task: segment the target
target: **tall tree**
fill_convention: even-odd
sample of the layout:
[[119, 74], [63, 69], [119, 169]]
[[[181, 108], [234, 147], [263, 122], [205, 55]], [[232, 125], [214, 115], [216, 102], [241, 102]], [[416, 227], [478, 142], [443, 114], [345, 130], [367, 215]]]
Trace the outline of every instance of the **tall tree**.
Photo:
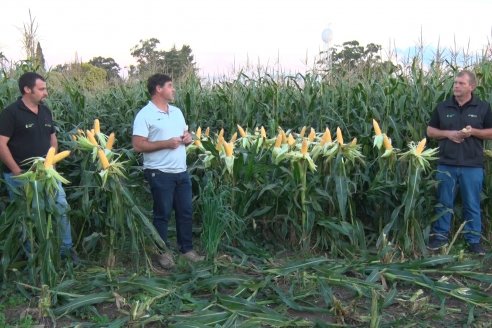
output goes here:
[[45, 60], [42, 48], [41, 47], [40, 42], [37, 42], [36, 50], [35, 63], [37, 65], [41, 68], [42, 71], [45, 71], [46, 67], [45, 64]]
[[107, 74], [107, 77], [108, 81], [115, 80], [121, 80], [119, 73], [121, 69], [114, 59], [110, 57], [107, 58], [99, 56], [92, 58], [88, 63], [94, 66], [105, 70]]
[[131, 55], [137, 60], [137, 66], [130, 66], [130, 77], [145, 77], [157, 72], [165, 73], [171, 75], [174, 79], [178, 79], [188, 72], [196, 73], [194, 57], [190, 46], [184, 44], [179, 51], [175, 46], [169, 51], [165, 51], [157, 49], [157, 45], [161, 42], [156, 38], [152, 38], [147, 40], [140, 40], [140, 43], [131, 49]]

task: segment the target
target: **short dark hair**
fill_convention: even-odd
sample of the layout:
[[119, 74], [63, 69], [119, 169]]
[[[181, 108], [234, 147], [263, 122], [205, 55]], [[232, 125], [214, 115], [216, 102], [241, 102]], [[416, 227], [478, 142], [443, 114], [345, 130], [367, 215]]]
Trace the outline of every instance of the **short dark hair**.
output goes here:
[[457, 75], [457, 77], [461, 77], [466, 76], [468, 77], [469, 84], [473, 86], [474, 87], [478, 86], [477, 85], [476, 75], [471, 71], [467, 70], [461, 70]]
[[151, 96], [155, 94], [157, 85], [158, 86], [162, 87], [168, 82], [173, 80], [170, 76], [163, 74], [154, 74], [148, 78], [147, 85], [148, 91]]
[[35, 86], [36, 82], [36, 80], [41, 79], [39, 80], [45, 81], [44, 77], [43, 77], [37, 73], [33, 72], [26, 72], [19, 78], [18, 83], [19, 89], [22, 95], [26, 94], [24, 88], [27, 87], [31, 89]]

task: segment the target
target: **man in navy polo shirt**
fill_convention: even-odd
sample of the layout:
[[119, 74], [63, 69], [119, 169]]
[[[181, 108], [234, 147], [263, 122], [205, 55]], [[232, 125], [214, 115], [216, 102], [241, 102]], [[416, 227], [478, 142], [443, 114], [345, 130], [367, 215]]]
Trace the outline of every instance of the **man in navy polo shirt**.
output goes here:
[[[148, 79], [147, 86], [152, 100], [137, 113], [134, 121], [132, 143], [135, 151], [143, 153], [143, 159], [144, 175], [150, 186], [153, 198], [153, 223], [163, 241], [167, 244], [168, 221], [174, 208], [175, 213], [177, 241], [181, 254], [190, 261], [195, 262], [203, 260], [203, 256], [199, 256], [193, 249], [192, 240], [192, 189], [190, 177], [187, 172], [186, 157], [186, 146], [192, 143], [192, 137], [188, 130], [184, 117], [180, 109], [169, 104], [174, 100], [175, 92], [171, 78], [163, 74], [155, 74]], [[158, 255], [158, 262], [163, 268], [168, 269], [174, 266], [173, 255], [167, 252]]]
[[484, 178], [483, 161], [483, 140], [492, 138], [492, 115], [490, 104], [480, 100], [473, 92], [477, 84], [475, 74], [464, 69], [455, 77], [453, 89], [453, 97], [439, 104], [435, 110], [426, 130], [428, 136], [439, 140], [439, 158], [436, 179], [438, 183], [438, 204], [436, 208], [439, 219], [432, 224], [431, 236], [427, 247], [431, 250], [437, 250], [447, 245], [449, 240], [449, 233], [453, 211], [455, 197], [459, 189], [463, 207], [463, 218], [465, 222], [464, 235], [470, 252], [479, 255], [485, 255], [485, 251], [480, 243], [481, 237], [481, 220], [480, 197]]
[[[48, 95], [45, 79], [39, 74], [32, 72], [27, 72], [20, 77], [18, 83], [22, 96], [16, 101], [0, 112], [0, 159], [4, 166], [4, 179], [8, 186], [10, 198], [14, 200], [15, 188], [21, 187], [21, 181], [13, 178], [29, 168], [25, 160], [35, 157], [44, 157], [51, 146], [57, 148], [58, 144], [51, 112], [48, 107], [43, 104]], [[56, 196], [56, 203], [62, 215], [60, 220], [62, 229], [62, 246], [61, 250], [62, 258], [70, 254], [74, 261], [79, 261], [76, 255], [72, 250], [72, 243], [70, 223], [66, 214], [68, 207], [64, 190], [61, 187]]]

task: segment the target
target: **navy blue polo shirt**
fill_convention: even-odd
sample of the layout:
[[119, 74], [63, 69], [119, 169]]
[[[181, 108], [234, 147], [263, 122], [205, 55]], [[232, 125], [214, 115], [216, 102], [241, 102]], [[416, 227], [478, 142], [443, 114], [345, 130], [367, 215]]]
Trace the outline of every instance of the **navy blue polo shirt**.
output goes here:
[[[37, 115], [26, 107], [21, 98], [20, 98], [0, 112], [0, 135], [5, 136], [10, 138], [7, 144], [10, 151], [16, 163], [23, 169], [29, 168], [24, 161], [33, 157], [44, 157], [49, 149], [51, 144], [51, 134], [55, 133], [52, 114], [48, 107], [43, 104], [39, 105]], [[5, 173], [11, 171], [4, 165]]]
[[[460, 107], [453, 97], [439, 104], [434, 111], [428, 125], [441, 130], [460, 130], [469, 125], [474, 128], [481, 129], [485, 129], [492, 128], [492, 114], [490, 105], [472, 94], [472, 99]], [[456, 143], [446, 138], [439, 140], [439, 164], [472, 167], [483, 167], [483, 140], [472, 136], [466, 139], [461, 143]]]

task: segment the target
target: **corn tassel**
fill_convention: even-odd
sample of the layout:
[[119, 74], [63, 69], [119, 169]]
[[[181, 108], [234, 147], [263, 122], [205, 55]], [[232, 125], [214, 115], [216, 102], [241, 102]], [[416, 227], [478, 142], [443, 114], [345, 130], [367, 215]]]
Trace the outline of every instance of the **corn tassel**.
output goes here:
[[98, 144], [94, 136], [94, 133], [91, 131], [87, 130], [86, 133], [87, 137], [91, 143], [92, 144], [95, 146], [99, 145]]
[[99, 148], [98, 153], [99, 159], [103, 170], [106, 170], [110, 165], [108, 160], [105, 154], [104, 150], [100, 149]]
[[376, 136], [378, 136], [382, 134], [380, 127], [378, 123], [374, 118], [373, 121], [373, 126], [375, 133]]
[[303, 126], [299, 134], [300, 137], [303, 138], [305, 134], [306, 128], [306, 126]]
[[198, 127], [198, 128], [195, 134], [196, 136], [196, 137], [200, 139], [201, 137], [202, 132], [201, 127]]
[[426, 138], [423, 138], [418, 144], [416, 148], [415, 153], [416, 155], [420, 155], [424, 149], [426, 144]]
[[99, 119], [96, 118], [94, 121], [94, 134], [96, 134], [100, 133], [100, 123]]
[[246, 137], [246, 133], [242, 127], [238, 124], [237, 126], [239, 133], [242, 138], [245, 138]]
[[314, 141], [314, 140], [316, 136], [315, 130], [312, 128], [311, 127], [310, 134], [308, 135], [308, 139], [310, 142]]
[[345, 144], [343, 142], [343, 136], [340, 128], [338, 126], [336, 132], [337, 138], [337, 142], [341, 145]]
[[383, 137], [383, 143], [386, 151], [387, 150], [392, 150], [393, 148], [392, 143], [391, 145], [391, 141], [386, 135], [385, 133]]
[[301, 153], [304, 157], [305, 156], [308, 154], [308, 142], [305, 138], [302, 143], [301, 149]]
[[56, 149], [54, 147], [50, 147], [45, 158], [44, 164], [44, 168], [47, 169], [52, 167], [53, 165], [53, 160], [55, 153]]

